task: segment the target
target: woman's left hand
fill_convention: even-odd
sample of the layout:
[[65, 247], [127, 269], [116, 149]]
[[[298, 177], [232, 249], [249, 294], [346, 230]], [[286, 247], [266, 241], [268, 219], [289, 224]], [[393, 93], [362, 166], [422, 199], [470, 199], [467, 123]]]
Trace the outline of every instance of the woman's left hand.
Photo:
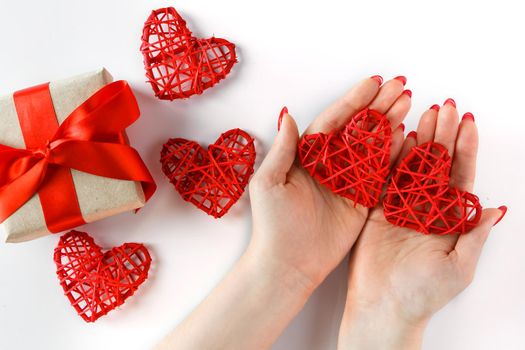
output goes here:
[[[318, 286], [329, 273], [333, 270], [349, 251], [362, 229], [368, 215], [368, 208], [360, 205], [355, 206], [353, 201], [335, 194], [329, 189], [312, 178], [296, 159], [297, 144], [299, 139], [297, 126], [290, 115], [284, 113], [280, 130], [271, 149], [250, 184], [250, 190], [253, 218], [253, 236], [247, 254], [255, 255], [262, 261], [269, 261], [283, 269], [287, 269], [297, 274], [298, 282], [312, 290]], [[327, 133], [344, 127], [352, 117], [366, 107], [384, 114], [389, 119], [393, 132], [391, 158], [395, 160], [401, 148], [403, 137], [402, 122], [411, 107], [411, 93], [404, 89], [405, 77], [398, 77], [387, 82], [382, 87], [380, 78], [376, 76], [361, 81], [342, 98], [321, 114], [307, 129], [304, 134]]]

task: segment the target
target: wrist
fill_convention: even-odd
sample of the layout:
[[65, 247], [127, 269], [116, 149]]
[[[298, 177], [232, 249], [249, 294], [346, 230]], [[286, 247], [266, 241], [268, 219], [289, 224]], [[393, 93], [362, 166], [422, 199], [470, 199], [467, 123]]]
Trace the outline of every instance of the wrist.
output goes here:
[[428, 319], [410, 320], [403, 316], [403, 311], [394, 306], [388, 305], [368, 305], [365, 307], [354, 304], [346, 304], [339, 335], [339, 349], [376, 349], [395, 350], [399, 349], [408, 350], [412, 350], [421, 349], [421, 346]]
[[296, 273], [278, 262], [257, 254], [249, 248], [221, 282], [188, 318], [172, 333], [164, 340], [158, 349], [269, 349], [273, 343], [286, 327], [302, 308], [311, 292], [311, 286]]
[[244, 268], [250, 271], [251, 275], [258, 280], [258, 284], [267, 286], [275, 293], [282, 297], [294, 299], [298, 303], [304, 304], [313, 292], [317, 286], [313, 281], [300, 270], [281, 261], [271, 256], [271, 254], [265, 254], [251, 247], [249, 247], [242, 257], [240, 261]]

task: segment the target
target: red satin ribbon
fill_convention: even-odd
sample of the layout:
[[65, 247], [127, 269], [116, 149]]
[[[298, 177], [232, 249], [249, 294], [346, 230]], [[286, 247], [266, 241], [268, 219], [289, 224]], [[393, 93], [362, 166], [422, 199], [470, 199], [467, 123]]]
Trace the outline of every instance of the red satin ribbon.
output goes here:
[[28, 89], [15, 93], [14, 100], [27, 149], [17, 149], [0, 144], [0, 223], [4, 221], [38, 192], [43, 209], [47, 227], [50, 232], [59, 232], [85, 223], [80, 210], [71, 174], [69, 168], [100, 176], [117, 179], [141, 182], [147, 201], [156, 190], [155, 182], [137, 151], [126, 144], [124, 130], [139, 118], [140, 113], [135, 97], [126, 81], [117, 81], [102, 88], [71, 113], [59, 127], [47, 84]]

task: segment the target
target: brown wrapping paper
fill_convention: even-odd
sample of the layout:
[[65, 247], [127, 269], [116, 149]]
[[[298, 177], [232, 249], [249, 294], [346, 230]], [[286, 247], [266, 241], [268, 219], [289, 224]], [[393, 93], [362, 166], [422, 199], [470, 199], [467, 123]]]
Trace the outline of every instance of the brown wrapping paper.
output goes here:
[[[74, 170], [71, 171], [82, 215], [86, 222], [92, 222], [123, 212], [142, 207], [146, 203], [140, 182], [110, 179], [89, 174]], [[67, 79], [51, 82], [49, 88], [59, 124], [63, 122], [69, 114], [100, 88], [113, 81], [111, 76], [104, 68], [99, 70]], [[47, 229], [40, 200], [37, 193], [2, 224], [6, 237], [6, 242], [21, 242], [31, 240], [51, 233]], [[12, 94], [0, 98], [0, 144], [18, 148], [26, 148], [16, 112]]]

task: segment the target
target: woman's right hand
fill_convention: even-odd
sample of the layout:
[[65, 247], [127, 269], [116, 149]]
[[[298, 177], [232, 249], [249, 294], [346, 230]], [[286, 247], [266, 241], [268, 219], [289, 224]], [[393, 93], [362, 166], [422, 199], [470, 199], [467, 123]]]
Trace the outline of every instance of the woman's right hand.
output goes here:
[[[468, 286], [472, 280], [482, 248], [492, 228], [506, 212], [506, 207], [484, 210], [479, 224], [469, 233], [461, 235], [425, 235], [407, 228], [395, 226], [386, 221], [381, 206], [372, 210], [351, 255], [350, 262], [347, 300], [339, 337], [339, 349], [419, 349], [426, 324], [432, 315]], [[424, 113], [420, 121], [417, 132], [409, 133], [399, 157], [399, 162], [415, 146], [431, 141], [443, 144], [453, 159], [450, 185], [459, 189], [471, 192], [474, 185], [478, 144], [478, 133], [472, 114], [466, 113], [460, 122], [454, 100], [448, 99], [440, 109], [436, 104]]]

